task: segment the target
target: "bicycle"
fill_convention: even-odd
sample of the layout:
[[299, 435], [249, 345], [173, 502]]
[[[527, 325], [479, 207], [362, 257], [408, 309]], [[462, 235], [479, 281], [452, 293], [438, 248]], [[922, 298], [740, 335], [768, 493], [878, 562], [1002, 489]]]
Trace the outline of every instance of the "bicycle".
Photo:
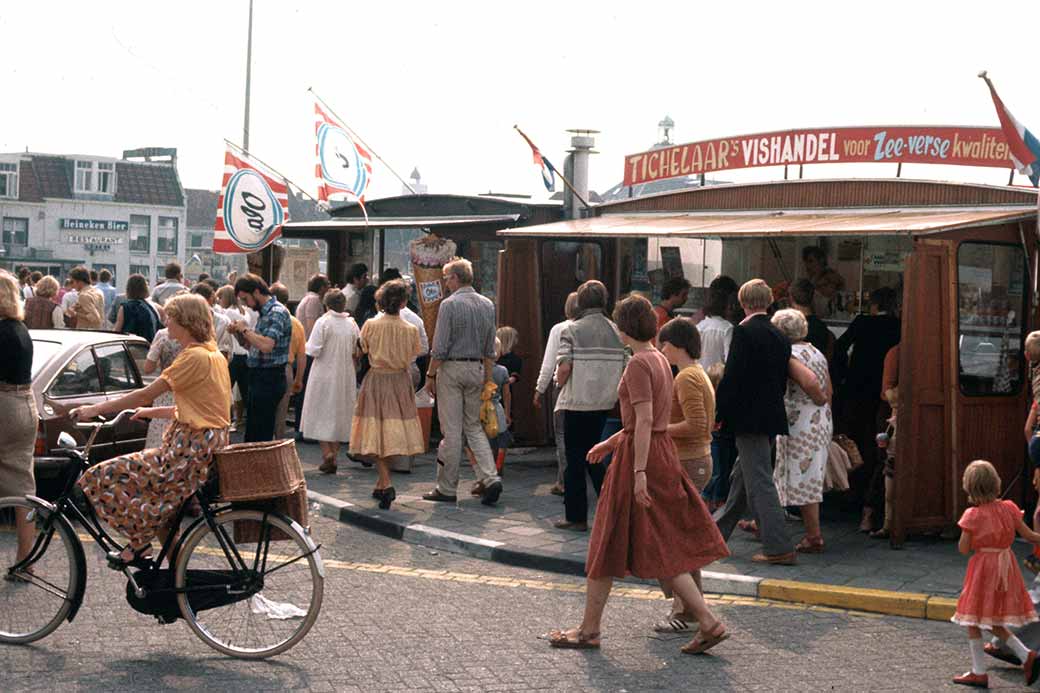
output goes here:
[[[258, 660], [285, 652], [305, 637], [320, 613], [324, 588], [324, 568], [318, 546], [297, 522], [263, 504], [223, 503], [213, 482], [195, 492], [202, 514], [180, 533], [189, 503], [182, 504], [157, 555], [124, 562], [118, 556], [125, 549], [107, 531], [75, 483], [90, 466], [90, 449], [101, 428], [113, 427], [134, 410], [124, 410], [110, 420], [76, 425], [92, 431], [82, 452], [71, 435], [62, 432], [58, 445], [73, 464], [62, 493], [54, 504], [34, 496], [0, 497], [0, 643], [25, 644], [42, 639], [76, 616], [85, 595], [87, 570], [85, 554], [74, 520], [107, 555], [109, 566], [127, 576], [126, 601], [137, 611], [154, 616], [164, 625], [182, 618], [197, 637], [214, 649], [232, 657]], [[16, 514], [32, 523], [33, 543], [27, 555], [18, 559]], [[172, 568], [161, 568], [167, 557]]]

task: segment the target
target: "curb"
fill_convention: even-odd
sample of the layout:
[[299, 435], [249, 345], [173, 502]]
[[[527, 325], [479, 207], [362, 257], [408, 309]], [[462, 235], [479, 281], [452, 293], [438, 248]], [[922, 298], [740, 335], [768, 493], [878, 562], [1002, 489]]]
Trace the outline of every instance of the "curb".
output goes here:
[[[863, 588], [785, 580], [703, 570], [702, 577], [705, 592], [788, 602], [821, 607], [852, 610], [936, 621], [948, 621], [954, 614], [957, 599], [927, 594]], [[440, 529], [421, 524], [404, 524], [385, 512], [367, 509], [349, 502], [308, 490], [308, 500], [321, 505], [321, 514], [380, 535], [410, 543], [512, 566], [581, 577], [585, 575], [584, 561], [544, 553], [533, 550], [511, 548], [504, 543]]]

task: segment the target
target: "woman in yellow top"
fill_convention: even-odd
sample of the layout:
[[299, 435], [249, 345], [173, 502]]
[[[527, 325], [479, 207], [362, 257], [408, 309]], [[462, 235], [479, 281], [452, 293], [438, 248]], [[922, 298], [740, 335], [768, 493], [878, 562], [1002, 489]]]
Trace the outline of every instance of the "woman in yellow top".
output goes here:
[[388, 509], [397, 495], [390, 481], [390, 457], [412, 455], [424, 452], [424, 441], [416, 407], [410, 369], [411, 363], [422, 352], [418, 328], [402, 318], [399, 313], [408, 298], [408, 286], [401, 280], [392, 280], [382, 285], [377, 292], [377, 301], [382, 314], [376, 319], [366, 320], [360, 334], [361, 349], [369, 355], [370, 368], [365, 376], [358, 394], [353, 417], [349, 448], [351, 455], [375, 458], [379, 476], [373, 495], [382, 509]]
[[150, 404], [163, 392], [173, 391], [174, 407], [139, 408], [133, 419], [163, 418], [174, 420], [166, 432], [160, 447], [115, 458], [92, 467], [79, 479], [79, 484], [99, 515], [105, 522], [128, 538], [129, 544], [118, 559], [129, 564], [136, 556], [144, 556], [153, 538], [162, 537], [181, 506], [208, 478], [214, 452], [227, 444], [230, 404], [230, 380], [227, 363], [215, 344], [210, 308], [201, 295], [181, 294], [168, 300], [165, 306], [170, 336], [183, 345], [183, 349], [171, 365], [150, 385], [125, 396], [74, 410], [71, 415], [78, 420], [88, 420], [100, 415]]
[[[659, 331], [658, 344], [661, 352], [678, 371], [674, 381], [670, 422], [667, 429], [670, 437], [676, 446], [680, 463], [698, 491], [702, 491], [712, 476], [711, 442], [715, 419], [715, 402], [714, 389], [709, 378], [699, 362], [701, 351], [700, 333], [693, 321], [687, 318], [676, 318], [666, 323]], [[696, 617], [686, 609], [679, 596], [675, 595], [671, 612], [666, 620], [655, 624], [654, 631], [672, 633], [693, 631], [697, 626]], [[698, 589], [702, 589], [700, 570], [692, 573]]]

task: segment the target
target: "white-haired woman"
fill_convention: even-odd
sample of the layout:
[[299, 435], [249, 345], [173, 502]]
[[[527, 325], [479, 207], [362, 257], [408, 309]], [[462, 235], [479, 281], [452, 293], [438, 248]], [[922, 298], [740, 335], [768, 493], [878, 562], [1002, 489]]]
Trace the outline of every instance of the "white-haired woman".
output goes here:
[[[773, 477], [782, 506], [799, 506], [807, 535], [796, 545], [796, 551], [808, 553], [822, 553], [824, 546], [819, 517], [819, 505], [822, 501], [824, 472], [833, 431], [830, 403], [816, 404], [795, 381], [789, 379], [785, 399], [785, 403], [789, 425], [789, 435], [777, 437], [776, 460]], [[792, 343], [792, 358], [804, 363], [815, 375], [830, 400], [831, 390], [827, 359], [820, 351], [806, 341], [808, 326], [805, 316], [798, 310], [787, 309], [776, 312], [771, 321]]]
[[[31, 367], [33, 355], [33, 343], [23, 321], [24, 315], [21, 303], [21, 290], [18, 280], [8, 272], [0, 270], [0, 354], [4, 355], [0, 363], [0, 411], [4, 411], [4, 422], [0, 429], [0, 497], [32, 494], [36, 492], [33, 470], [33, 454], [38, 418], [31, 387]], [[25, 517], [17, 516], [18, 558], [26, 556], [32, 547], [33, 524]]]

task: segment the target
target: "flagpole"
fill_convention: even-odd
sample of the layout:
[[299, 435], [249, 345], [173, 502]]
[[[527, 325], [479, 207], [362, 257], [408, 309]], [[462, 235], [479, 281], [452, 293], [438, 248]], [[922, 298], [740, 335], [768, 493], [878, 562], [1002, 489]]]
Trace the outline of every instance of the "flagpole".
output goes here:
[[344, 127], [355, 138], [379, 161], [408, 189], [411, 194], [416, 194], [415, 189], [408, 183], [359, 135], [333, 110], [331, 106], [314, 91], [312, 87], [308, 87], [307, 91], [311, 93]]
[[247, 52], [245, 92], [244, 119], [243, 128], [243, 139], [244, 147], [248, 149], [249, 145], [250, 94], [251, 82], [251, 56], [253, 21], [253, 0], [249, 0]]
[[[569, 191], [583, 204], [586, 209], [591, 209], [591, 206], [574, 187], [564, 174], [550, 164], [549, 166], [559, 177]], [[530, 143], [531, 141], [521, 129], [518, 126], [514, 124], [514, 129]]]
[[244, 148], [225, 138], [224, 141], [227, 145], [250, 157], [269, 169], [275, 174], [282, 178], [288, 186], [295, 187], [302, 194], [314, 202], [320, 204], [320, 201], [315, 198], [304, 189], [272, 166]]

